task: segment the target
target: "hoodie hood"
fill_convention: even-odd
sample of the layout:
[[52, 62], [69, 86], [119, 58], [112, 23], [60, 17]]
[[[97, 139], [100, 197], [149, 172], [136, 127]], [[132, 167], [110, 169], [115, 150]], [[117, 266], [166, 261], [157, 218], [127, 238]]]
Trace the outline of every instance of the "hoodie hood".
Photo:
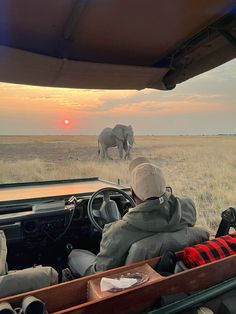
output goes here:
[[122, 219], [138, 229], [150, 232], [168, 232], [177, 231], [185, 227], [189, 226], [193, 226], [196, 222], [196, 211], [194, 203], [191, 199], [182, 199], [178, 198], [173, 195], [169, 196], [165, 195], [158, 199], [151, 200], [147, 200], [144, 202], [131, 209]]

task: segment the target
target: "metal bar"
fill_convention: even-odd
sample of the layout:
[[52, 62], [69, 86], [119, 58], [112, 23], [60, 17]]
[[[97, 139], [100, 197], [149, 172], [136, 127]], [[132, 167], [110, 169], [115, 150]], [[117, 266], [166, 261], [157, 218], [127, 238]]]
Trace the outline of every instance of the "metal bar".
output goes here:
[[[164, 58], [165, 59], [171, 59], [173, 56], [176, 57], [185, 50], [189, 48], [193, 48], [203, 41], [207, 39], [209, 36], [209, 34], [216, 34], [217, 30], [218, 32], [222, 31], [228, 34], [221, 34], [225, 36], [225, 37], [229, 35], [230, 39], [228, 40], [233, 40], [231, 41], [235, 42], [235, 37], [230, 34], [231, 33], [225, 31], [223, 28], [229, 27], [230, 25], [234, 26], [235, 24], [235, 16], [234, 9], [225, 17], [224, 17], [210, 26], [203, 30], [197, 34], [192, 38], [183, 43], [172, 52], [171, 54]], [[152, 65], [154, 67], [158, 67], [160, 62], [164, 60], [159, 60]]]
[[232, 34], [227, 31], [221, 29], [221, 30], [218, 31], [226, 38], [224, 39], [226, 39], [234, 46], [236, 47], [236, 39]]
[[177, 313], [190, 308], [190, 307], [195, 306], [202, 302], [206, 302], [223, 294], [234, 288], [236, 288], [236, 278], [234, 277], [219, 284], [196, 293], [193, 295], [189, 296], [184, 299], [170, 304], [158, 309], [153, 310], [147, 313], [148, 314], [168, 314]]
[[69, 40], [71, 37], [78, 23], [80, 17], [87, 3], [87, 0], [78, 0], [75, 5], [67, 21], [65, 26], [63, 35], [64, 39]]

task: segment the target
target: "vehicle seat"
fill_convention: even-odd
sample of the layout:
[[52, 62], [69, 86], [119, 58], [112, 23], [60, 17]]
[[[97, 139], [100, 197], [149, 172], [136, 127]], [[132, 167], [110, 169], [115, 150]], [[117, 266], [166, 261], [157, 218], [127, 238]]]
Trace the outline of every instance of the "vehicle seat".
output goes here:
[[58, 273], [52, 267], [40, 266], [33, 267], [21, 270], [9, 271], [8, 273], [6, 260], [7, 250], [6, 239], [3, 231], [0, 230], [0, 298], [1, 298], [33, 290], [49, 286], [58, 283]]
[[198, 227], [188, 227], [181, 230], [175, 232], [161, 233], [156, 234], [138, 241], [132, 244], [130, 248], [126, 259], [124, 264], [130, 264], [139, 261], [149, 259], [154, 257], [163, 255], [164, 252], [170, 250], [176, 252], [181, 250], [187, 246], [191, 246], [195, 244], [201, 243], [209, 239], [209, 233], [205, 229]]
[[[125, 261], [125, 265], [134, 263], [138, 261], [145, 260], [154, 257], [161, 256], [165, 251], [170, 250], [176, 252], [181, 250], [187, 246], [191, 246], [195, 244], [203, 242], [209, 239], [209, 233], [205, 229], [197, 227], [189, 227], [175, 232], [163, 233], [159, 233], [143, 239], [136, 242], [132, 244], [128, 252], [127, 257]], [[88, 267], [92, 265], [96, 260], [96, 255], [86, 250], [78, 249], [74, 249], [70, 254], [68, 258], [68, 265], [72, 272], [76, 276], [84, 276]]]

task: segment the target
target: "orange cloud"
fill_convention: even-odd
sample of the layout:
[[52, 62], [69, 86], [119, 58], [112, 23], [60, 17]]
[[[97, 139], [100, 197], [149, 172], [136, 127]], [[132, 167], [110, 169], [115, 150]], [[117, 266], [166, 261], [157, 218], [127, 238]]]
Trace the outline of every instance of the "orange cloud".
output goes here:
[[24, 111], [28, 114], [32, 113], [43, 112], [47, 113], [71, 111], [72, 112], [87, 112], [99, 110], [103, 105], [103, 104], [115, 99], [123, 99], [135, 94], [137, 91], [114, 91], [92, 90], [83, 90], [71, 89], [53, 88], [29, 86], [24, 85], [6, 84], [2, 83], [0, 86], [1, 93], [0, 97], [1, 105], [1, 112], [9, 112], [13, 110], [16, 112], [20, 112]]
[[223, 111], [226, 106], [222, 100], [222, 95], [217, 93], [203, 94], [199, 93], [184, 92], [176, 90], [169, 92], [164, 92], [149, 90], [148, 89], [140, 92], [127, 90], [128, 91], [100, 90], [87, 90], [69, 89], [40, 87], [10, 84], [5, 84], [1, 83], [0, 88], [1, 92], [0, 96], [1, 108], [1, 114], [11, 114], [29, 116], [36, 115], [55, 116], [55, 118], [72, 117], [111, 116], [125, 116], [129, 115], [136, 116], [171, 115], [175, 114], [201, 112], [219, 111]]
[[177, 100], [175, 101], [156, 101], [144, 102], [130, 105], [128, 104], [112, 109], [110, 113], [123, 115], [124, 114], [136, 115], [137, 116], [144, 115], [148, 116], [153, 115], [159, 115], [188, 113], [201, 112], [220, 111], [224, 111], [224, 106], [220, 103], [214, 102], [200, 101], [202, 102], [192, 101]]

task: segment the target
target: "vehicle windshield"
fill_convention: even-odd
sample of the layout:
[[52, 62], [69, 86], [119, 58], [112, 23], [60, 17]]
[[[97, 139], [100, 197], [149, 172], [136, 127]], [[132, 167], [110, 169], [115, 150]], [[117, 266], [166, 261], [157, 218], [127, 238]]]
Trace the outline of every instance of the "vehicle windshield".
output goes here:
[[179, 85], [172, 91], [161, 91], [146, 89], [141, 91], [89, 90], [53, 88], [0, 83], [0, 102], [1, 106], [0, 125], [0, 184], [92, 177], [97, 177], [129, 186], [128, 160], [120, 159], [117, 147], [108, 148], [111, 161], [98, 154], [98, 136], [105, 127], [113, 128], [117, 125], [132, 126], [135, 142], [131, 142], [130, 159], [141, 156], [145, 156], [162, 169], [175, 195], [191, 197], [196, 203], [198, 210], [198, 221], [200, 225], [216, 229], [220, 219], [220, 212], [230, 206], [235, 206], [236, 184], [236, 131], [235, 116], [236, 112], [235, 101], [236, 61], [234, 60]]

